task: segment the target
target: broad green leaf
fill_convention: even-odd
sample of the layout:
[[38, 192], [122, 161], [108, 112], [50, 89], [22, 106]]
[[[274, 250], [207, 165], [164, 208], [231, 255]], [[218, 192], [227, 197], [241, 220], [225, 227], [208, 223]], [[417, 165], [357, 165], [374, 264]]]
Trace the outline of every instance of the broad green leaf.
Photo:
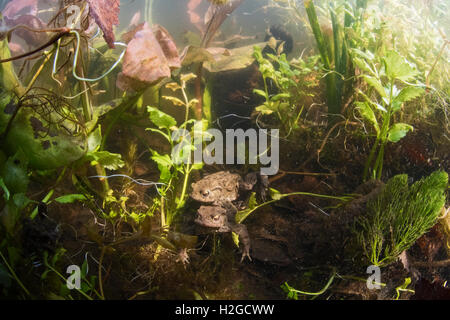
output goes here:
[[374, 77], [366, 75], [363, 75], [364, 80], [378, 92], [382, 97], [386, 97], [386, 93], [385, 89], [382, 84], [380, 80], [379, 80]]
[[102, 141], [101, 126], [99, 125], [96, 130], [95, 130], [89, 134], [88, 139], [88, 150], [89, 152], [93, 152], [97, 150], [100, 146]]
[[91, 165], [96, 165], [98, 164], [107, 169], [112, 170], [116, 170], [124, 166], [125, 164], [121, 158], [120, 154], [111, 153], [107, 151], [99, 151], [95, 152], [91, 152], [86, 155], [86, 157], [90, 162], [91, 160]]
[[409, 86], [402, 89], [395, 98], [395, 100], [401, 103], [403, 103], [414, 99], [422, 95], [425, 91], [423, 88], [414, 86]]
[[278, 101], [282, 99], [288, 99], [290, 98], [290, 94], [286, 93], [279, 93], [281, 94], [276, 94], [276, 95], [270, 98], [273, 101]]
[[364, 118], [372, 124], [376, 131], [378, 136], [380, 131], [378, 123], [375, 115], [373, 111], [367, 102], [356, 102], [357, 108], [357, 109], [363, 118]]
[[386, 55], [383, 59], [385, 66], [386, 75], [392, 80], [396, 79], [404, 81], [411, 81], [419, 73], [406, 59], [401, 56], [395, 51], [388, 51]]
[[[61, 130], [59, 126], [49, 124], [43, 119], [33, 112], [32, 108], [21, 108], [17, 114], [12, 125], [5, 142], [5, 148], [10, 154], [14, 154], [20, 149], [23, 151], [29, 163], [30, 168], [41, 170], [49, 170], [62, 167], [82, 158], [87, 153], [87, 138], [82, 134], [71, 134]], [[68, 121], [64, 123], [66, 128], [70, 128], [74, 125]]]
[[161, 155], [156, 151], [152, 150], [153, 157], [152, 155], [151, 159], [157, 163], [158, 169], [160, 172], [160, 177], [159, 181], [164, 183], [168, 181], [170, 181], [169, 180], [171, 176], [171, 168], [173, 167], [173, 163], [169, 156], [167, 154], [165, 155]]
[[23, 152], [19, 151], [14, 155], [8, 159], [2, 168], [0, 168], [0, 175], [2, 178], [4, 184], [11, 195], [18, 193], [26, 193], [28, 187], [29, 179], [27, 169], [27, 160]]
[[170, 157], [167, 154], [161, 155], [157, 153], [159, 152], [153, 151], [153, 156], [150, 158], [154, 161], [159, 165], [169, 168], [173, 166], [173, 163]]
[[408, 132], [413, 130], [413, 128], [411, 125], [403, 123], [395, 123], [390, 129], [388, 133], [388, 140], [395, 143], [402, 139]]
[[68, 194], [70, 195], [66, 195], [56, 198], [55, 201], [59, 203], [64, 204], [73, 203], [77, 201], [86, 201], [87, 199], [85, 195], [81, 194]]
[[156, 126], [160, 128], [160, 129], [165, 128], [169, 129], [176, 126], [177, 124], [176, 120], [171, 116], [161, 111], [156, 108], [149, 106], [147, 108], [150, 115], [149, 114], [150, 119]]
[[266, 98], [267, 98], [266, 92], [262, 90], [258, 89], [254, 89], [253, 91], [254, 93]]

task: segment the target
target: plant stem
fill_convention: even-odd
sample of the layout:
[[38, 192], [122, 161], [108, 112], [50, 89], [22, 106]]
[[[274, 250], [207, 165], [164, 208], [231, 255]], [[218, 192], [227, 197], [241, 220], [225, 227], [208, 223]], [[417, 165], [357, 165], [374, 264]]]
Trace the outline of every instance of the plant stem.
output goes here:
[[8, 269], [13, 277], [26, 294], [27, 296], [31, 296], [29, 291], [28, 291], [24, 285], [20, 280], [13, 269], [9, 264], [8, 262], [1, 252], [0, 250], [0, 256]]
[[334, 269], [332, 275], [330, 278], [327, 283], [320, 291], [316, 292], [308, 292], [297, 290], [293, 288], [289, 287], [289, 290], [293, 292], [302, 294], [307, 295], [317, 296], [323, 294], [329, 287], [332, 283], [336, 275], [336, 271]]
[[39, 67], [37, 71], [34, 75], [27, 87], [24, 94], [25, 95], [29, 92], [37, 79], [42, 71], [44, 67], [49, 60], [52, 55], [51, 52], [45, 53], [45, 57], [44, 60], [42, 63]]
[[189, 162], [186, 167], [184, 179], [182, 191], [179, 202], [178, 203], [176, 208], [177, 210], [184, 206], [184, 198], [186, 193], [188, 182], [189, 177], [191, 170], [192, 167], [190, 167]]

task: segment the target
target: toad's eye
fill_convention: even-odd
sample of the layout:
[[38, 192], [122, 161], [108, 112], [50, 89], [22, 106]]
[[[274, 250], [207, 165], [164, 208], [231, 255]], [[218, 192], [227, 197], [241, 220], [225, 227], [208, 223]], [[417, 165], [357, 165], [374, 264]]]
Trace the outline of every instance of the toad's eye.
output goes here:
[[201, 193], [203, 197], [207, 197], [209, 194], [210, 193], [209, 190], [202, 190]]
[[218, 221], [220, 217], [220, 215], [215, 215], [213, 218], [214, 221]]

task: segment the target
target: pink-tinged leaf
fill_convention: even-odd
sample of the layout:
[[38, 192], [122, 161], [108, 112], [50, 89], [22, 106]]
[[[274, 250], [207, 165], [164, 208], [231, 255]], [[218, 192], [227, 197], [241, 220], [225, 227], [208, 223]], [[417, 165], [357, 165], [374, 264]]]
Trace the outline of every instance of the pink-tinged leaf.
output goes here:
[[180, 67], [180, 59], [173, 40], [165, 29], [159, 26], [155, 26], [153, 31], [146, 22], [137, 28], [141, 29], [135, 33], [133, 38], [128, 44], [127, 50], [124, 57], [123, 68], [122, 72], [118, 76], [117, 85], [121, 90], [138, 91], [156, 83], [171, 75], [171, 69]]
[[114, 44], [115, 38], [114, 33], [113, 26], [119, 24], [120, 0], [87, 0], [90, 8], [90, 14], [95, 20], [97, 24], [103, 32], [105, 40], [110, 48], [115, 48]]
[[190, 0], [187, 5], [187, 12], [189, 16], [190, 22], [194, 25], [201, 31], [203, 32], [204, 28], [204, 24], [201, 20], [200, 15], [197, 10], [202, 1], [203, 0]]
[[204, 33], [202, 41], [202, 46], [207, 47], [216, 34], [217, 31], [222, 24], [226, 19], [235, 9], [241, 5], [244, 0], [230, 0], [225, 4], [221, 5], [217, 5], [211, 4], [210, 8], [209, 8], [205, 17], [205, 23], [207, 24], [205, 33]]
[[2, 12], [2, 15], [10, 19], [13, 19], [21, 15], [37, 15], [38, 4], [38, 0], [12, 0], [7, 4]]
[[[22, 38], [30, 47], [34, 47], [40, 45], [44, 42], [49, 39], [47, 34], [42, 32], [33, 32], [24, 28], [17, 28], [13, 33], [13, 35]], [[31, 15], [23, 15], [13, 19], [4, 18], [6, 24], [10, 29], [18, 25], [24, 25], [29, 27], [33, 29], [42, 29], [46, 28], [46, 24], [41, 20], [35, 16]]]
[[140, 12], [136, 12], [133, 16], [130, 22], [129, 27], [129, 28], [138, 26], [141, 19], [141, 14]]
[[153, 29], [154, 34], [167, 60], [168, 64], [171, 69], [180, 68], [181, 63], [177, 48], [173, 39], [167, 30], [161, 26], [155, 25]]
[[145, 23], [142, 23], [138, 25], [134, 27], [135, 28], [131, 30], [123, 34], [122, 33], [121, 40], [124, 42], [128, 44], [135, 36], [137, 32], [143, 30]]

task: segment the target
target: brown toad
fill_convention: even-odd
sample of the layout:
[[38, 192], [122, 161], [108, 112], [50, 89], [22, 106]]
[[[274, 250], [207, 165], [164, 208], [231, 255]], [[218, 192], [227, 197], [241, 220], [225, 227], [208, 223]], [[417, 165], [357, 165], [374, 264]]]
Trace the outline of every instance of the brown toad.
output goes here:
[[237, 212], [237, 208], [229, 201], [223, 201], [220, 206], [215, 205], [209, 206], [202, 206], [199, 208], [197, 217], [195, 221], [198, 224], [204, 227], [210, 228], [214, 228], [216, 232], [222, 233], [235, 232], [239, 237], [239, 243], [242, 244], [242, 254], [241, 263], [246, 256], [251, 262], [251, 258], [249, 253], [250, 249], [250, 240], [247, 228], [245, 225], [237, 223], [235, 220], [235, 216]]
[[203, 205], [199, 208], [196, 223], [202, 226], [210, 228], [214, 228], [216, 232], [233, 232], [237, 234], [243, 246], [241, 262], [246, 256], [251, 260], [249, 253], [250, 247], [250, 241], [247, 229], [245, 225], [236, 223], [235, 216], [238, 210], [232, 202], [237, 200], [240, 195], [240, 191], [250, 191], [259, 181], [262, 186], [262, 190], [265, 190], [267, 185], [267, 177], [260, 176], [256, 173], [249, 173], [243, 180], [240, 175], [226, 171], [221, 171], [216, 173], [208, 175], [192, 185], [192, 190], [191, 197], [195, 200], [208, 205]]
[[192, 184], [192, 191], [191, 196], [193, 199], [203, 203], [210, 203], [218, 205], [219, 202], [224, 201], [234, 201], [238, 198], [240, 190], [250, 191], [257, 182], [257, 175], [253, 173], [246, 176], [244, 181], [239, 174], [232, 173], [228, 171], [221, 171], [206, 176], [197, 182]]

